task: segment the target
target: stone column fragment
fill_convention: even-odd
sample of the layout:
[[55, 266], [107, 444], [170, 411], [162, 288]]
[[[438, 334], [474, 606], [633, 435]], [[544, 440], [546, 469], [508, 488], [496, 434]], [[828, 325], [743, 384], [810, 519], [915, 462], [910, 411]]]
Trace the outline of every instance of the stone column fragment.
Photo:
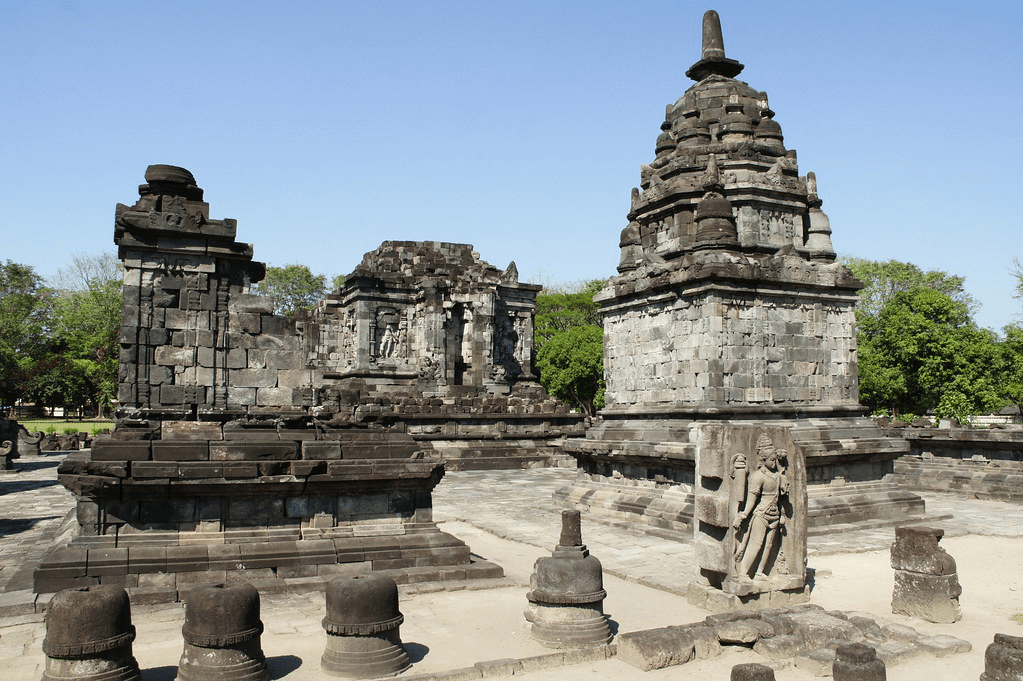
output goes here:
[[322, 622], [328, 640], [320, 663], [323, 670], [330, 675], [348, 678], [373, 678], [397, 675], [410, 667], [411, 663], [400, 638], [399, 628], [404, 618], [399, 610], [397, 586], [392, 578], [378, 574], [337, 577], [328, 584], [326, 592], [326, 615]]
[[985, 653], [985, 671], [980, 677], [980, 681], [1023, 681], [1023, 637], [1000, 634], [995, 634], [993, 643], [988, 646]]
[[50, 601], [45, 615], [46, 635], [42, 645], [46, 660], [42, 681], [139, 681], [141, 677], [137, 661], [133, 656], [132, 643], [135, 637], [135, 628], [132, 624], [128, 594], [123, 588], [108, 586], [91, 586], [61, 591]]
[[886, 681], [886, 668], [884, 662], [876, 657], [876, 650], [871, 646], [861, 643], [850, 643], [837, 646], [835, 660], [833, 664], [833, 681]]
[[612, 636], [607, 618], [603, 611], [603, 601], [606, 595], [602, 582], [602, 567], [600, 561], [589, 553], [581, 539], [580, 512], [576, 510], [565, 510], [562, 515], [562, 528], [559, 545], [555, 549], [552, 556], [537, 559], [531, 579], [531, 591], [526, 594], [530, 605], [524, 614], [531, 625], [530, 630], [533, 638], [549, 648], [574, 648], [601, 645], [610, 642]]
[[261, 645], [262, 626], [258, 592], [251, 584], [241, 583], [230, 586], [220, 584], [199, 586], [188, 592], [185, 601], [185, 622], [182, 628], [184, 648], [180, 659], [176, 681], [269, 681], [270, 677]]
[[916, 526], [896, 527], [896, 539], [891, 548], [891, 564], [895, 571], [895, 581], [892, 604], [893, 613], [915, 617], [936, 623], [951, 623], [961, 619], [959, 600], [961, 589], [957, 577], [955, 560], [937, 545], [944, 533], [942, 529]]

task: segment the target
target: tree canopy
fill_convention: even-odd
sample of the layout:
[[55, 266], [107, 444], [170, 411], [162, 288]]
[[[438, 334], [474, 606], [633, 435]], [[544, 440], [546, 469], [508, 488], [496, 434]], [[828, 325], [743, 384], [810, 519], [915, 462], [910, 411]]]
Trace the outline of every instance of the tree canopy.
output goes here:
[[919, 285], [895, 293], [876, 316], [865, 316], [860, 321], [858, 338], [859, 354], [860, 397], [864, 403], [876, 409], [890, 409], [896, 413], [924, 414], [931, 410], [939, 417], [951, 416], [965, 421], [969, 416], [998, 408], [1004, 402], [999, 394], [996, 370], [1001, 359], [997, 339], [992, 332], [979, 328], [973, 323], [967, 304], [933, 288]]
[[328, 293], [326, 275], [313, 273], [307, 266], [299, 264], [289, 264], [282, 267], [267, 267], [265, 279], [256, 285], [256, 292], [269, 297], [273, 303], [274, 314], [293, 315], [299, 311], [310, 310]]
[[970, 314], [976, 310], [977, 302], [964, 290], [965, 278], [947, 273], [940, 270], [923, 270], [915, 264], [892, 260], [882, 262], [853, 257], [842, 257], [841, 262], [851, 269], [854, 275], [866, 285], [859, 293], [860, 300], [857, 306], [858, 317], [876, 317], [894, 298], [896, 294], [920, 286], [932, 289], [944, 294], [953, 300], [964, 304]]
[[542, 291], [537, 297], [537, 311], [534, 322], [534, 344], [541, 383], [549, 393], [573, 405], [589, 416], [603, 405], [604, 382], [603, 373], [603, 329], [598, 306], [593, 300], [593, 296], [604, 284], [604, 280], [593, 280], [576, 287]]

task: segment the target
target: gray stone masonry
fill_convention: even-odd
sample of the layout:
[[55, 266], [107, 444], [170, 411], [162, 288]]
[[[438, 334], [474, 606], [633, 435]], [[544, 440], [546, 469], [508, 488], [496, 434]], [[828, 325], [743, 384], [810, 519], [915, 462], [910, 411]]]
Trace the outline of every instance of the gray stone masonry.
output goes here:
[[[580, 477], [555, 495], [568, 506], [679, 532], [698, 538], [701, 582], [737, 597], [772, 602], [765, 592], [798, 596], [802, 587], [800, 537], [808, 527], [919, 518], [925, 507], [921, 498], [898, 488], [891, 479], [894, 460], [909, 449], [904, 439], [888, 438], [859, 405], [854, 308], [862, 283], [836, 259], [814, 174], [799, 175], [795, 151], [788, 149], [765, 94], [736, 79], [744, 65], [725, 57], [719, 19], [712, 10], [704, 16], [702, 57], [686, 74], [697, 82], [667, 109], [650, 164], [643, 165], [621, 236], [618, 272], [597, 295], [604, 326], [606, 405], [583, 439], [566, 440], [565, 449], [579, 461]], [[763, 434], [785, 448], [786, 472], [799, 478], [793, 490], [806, 507], [788, 497], [789, 511], [760, 514], [756, 531], [748, 530], [736, 460], [743, 456], [749, 476], [755, 469], [755, 441]], [[745, 550], [736, 545], [752, 535], [760, 557], [763, 543], [771, 544], [766, 565], [739, 565], [752, 573], [738, 581], [737, 564]], [[773, 565], [785, 568], [784, 580]]]

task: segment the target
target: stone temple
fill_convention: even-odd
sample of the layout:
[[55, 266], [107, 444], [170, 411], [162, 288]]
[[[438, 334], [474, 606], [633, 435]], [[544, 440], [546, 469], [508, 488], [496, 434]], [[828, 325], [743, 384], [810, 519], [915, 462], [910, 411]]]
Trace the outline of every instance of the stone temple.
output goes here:
[[704, 17], [702, 57], [685, 74], [697, 83], [667, 109], [652, 162], [641, 167], [640, 187], [633, 190], [627, 226], [621, 234], [619, 271], [598, 294], [605, 334], [606, 409], [584, 438], [567, 442], [582, 471], [576, 484], [559, 490], [557, 497], [574, 507], [696, 536], [703, 582], [744, 598], [761, 591], [800, 591], [805, 576], [805, 528], [879, 519], [905, 520], [923, 512], [923, 500], [890, 482], [894, 459], [907, 451], [905, 442], [887, 438], [859, 405], [854, 308], [861, 283], [836, 259], [814, 174], [799, 175], [795, 151], [788, 149], [766, 94], [735, 78], [745, 66], [725, 56], [718, 15], [711, 10]]
[[404, 582], [501, 575], [500, 567], [471, 558], [467, 545], [437, 528], [432, 518], [432, 491], [448, 467], [518, 467], [551, 460], [558, 437], [582, 433], [582, 419], [543, 391], [532, 371], [532, 318], [538, 286], [519, 283], [514, 263], [502, 270], [485, 263], [470, 245], [429, 242], [387, 242], [366, 257], [341, 288], [310, 313], [275, 315], [269, 298], [249, 291], [265, 274], [265, 265], [253, 260], [253, 246], [236, 241], [236, 221], [210, 218], [204, 194], [189, 171], [175, 166], [150, 165], [135, 205], [117, 205], [114, 237], [125, 269], [120, 344], [118, 424], [112, 436], [96, 439], [90, 453], [70, 455], [59, 469], [60, 481], [77, 495], [77, 533], [45, 557], [35, 575], [36, 592], [110, 583], [174, 598], [191, 583], [224, 580], [228, 572], [249, 580], [321, 579], [370, 570], [383, 571]]

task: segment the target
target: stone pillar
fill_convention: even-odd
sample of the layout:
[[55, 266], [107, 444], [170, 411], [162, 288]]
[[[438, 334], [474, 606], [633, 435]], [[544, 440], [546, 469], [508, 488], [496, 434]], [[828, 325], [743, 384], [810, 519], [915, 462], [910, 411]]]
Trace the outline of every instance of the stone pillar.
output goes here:
[[537, 559], [531, 579], [531, 591], [526, 595], [530, 605], [525, 614], [533, 638], [549, 648], [575, 648], [608, 644], [612, 637], [607, 618], [602, 607], [606, 593], [602, 584], [602, 567], [600, 561], [591, 555], [581, 540], [580, 511], [567, 509], [562, 515], [562, 530], [559, 542], [551, 556]]
[[915, 617], [936, 623], [951, 623], [961, 619], [959, 600], [961, 589], [957, 577], [955, 560], [937, 545], [944, 533], [942, 529], [917, 526], [896, 527], [896, 539], [891, 548], [891, 564], [895, 571], [895, 583], [893, 593], [892, 609], [893, 613]]
[[124, 588], [108, 586], [91, 586], [61, 591], [55, 595], [48, 605], [45, 617], [46, 635], [42, 645], [46, 660], [42, 681], [139, 681], [141, 677], [137, 662], [133, 656], [132, 643], [135, 637], [135, 629], [131, 622], [130, 603]]
[[733, 666], [730, 675], [730, 681], [775, 681], [775, 675], [772, 668], [758, 663], [744, 663]]
[[875, 648], [862, 643], [848, 643], [837, 647], [835, 660], [833, 664], [833, 681], [886, 681], [886, 668], [884, 662], [877, 658]]
[[184, 646], [179, 665], [176, 681], [269, 681], [270, 677], [261, 645], [262, 623], [260, 619], [259, 593], [252, 585], [240, 583], [232, 586], [220, 584], [199, 586], [188, 592], [185, 601], [185, 622], [182, 628]]
[[326, 592], [326, 615], [322, 623], [327, 635], [325, 651], [321, 659], [321, 668], [330, 675], [348, 678], [373, 678], [396, 675], [408, 669], [412, 664], [401, 642], [399, 628], [404, 618], [398, 608], [398, 595], [396, 583], [388, 576], [377, 574], [336, 577], [328, 584]]
[[988, 646], [985, 653], [985, 671], [980, 677], [980, 681], [1023, 681], [1023, 637], [1012, 636], [1005, 634], [995, 634], [993, 643]]

